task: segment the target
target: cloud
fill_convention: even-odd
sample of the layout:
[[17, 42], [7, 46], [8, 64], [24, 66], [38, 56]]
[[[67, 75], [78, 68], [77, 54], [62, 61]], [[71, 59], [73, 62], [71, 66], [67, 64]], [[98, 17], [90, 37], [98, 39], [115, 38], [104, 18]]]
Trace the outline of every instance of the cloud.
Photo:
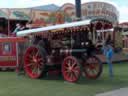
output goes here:
[[[26, 8], [30, 7], [43, 5], [54, 4], [61, 6], [65, 3], [67, 3], [67, 1], [65, 0], [56, 0], [56, 2], [53, 0], [0, 0], [0, 8], [24, 8], [28, 7]], [[69, 3], [73, 3], [76, 1], [74, 0], [68, 0]]]
[[127, 13], [128, 9], [128, 6], [122, 6], [122, 8], [121, 6], [119, 10], [120, 14], [120, 22], [124, 22], [128, 21], [128, 11]]
[[[55, 0], [0, 0], [0, 7], [5, 7], [9, 8], [14, 7], [12, 8], [16, 7], [14, 8], [18, 7], [22, 8], [20, 7], [28, 7], [41, 5], [45, 5], [53, 3], [58, 5], [61, 6], [65, 3], [67, 3], [67, 2], [75, 4], [75, 0], [67, 0], [69, 1], [65, 0], [56, 0], [56, 3]], [[115, 4], [116, 3], [114, 3], [109, 0], [81, 0], [82, 3], [93, 1], [98, 1], [101, 2], [99, 1], [107, 2]]]

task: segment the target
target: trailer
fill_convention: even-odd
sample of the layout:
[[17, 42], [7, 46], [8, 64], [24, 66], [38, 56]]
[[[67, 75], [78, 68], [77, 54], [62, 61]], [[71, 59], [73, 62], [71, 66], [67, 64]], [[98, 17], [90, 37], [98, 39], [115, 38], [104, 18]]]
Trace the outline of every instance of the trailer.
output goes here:
[[19, 55], [18, 52], [18, 43], [21, 42], [25, 42], [25, 39], [20, 37], [8, 36], [4, 34], [0, 34], [0, 47], [1, 45], [0, 50], [0, 69], [2, 70], [13, 69], [13, 70], [17, 68], [19, 62], [18, 55]]

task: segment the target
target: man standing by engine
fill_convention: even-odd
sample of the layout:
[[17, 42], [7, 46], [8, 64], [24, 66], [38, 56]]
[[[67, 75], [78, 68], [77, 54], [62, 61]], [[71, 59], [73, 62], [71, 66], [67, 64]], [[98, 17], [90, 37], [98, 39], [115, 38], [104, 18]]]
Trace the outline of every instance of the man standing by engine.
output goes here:
[[113, 73], [113, 69], [112, 60], [114, 52], [113, 51], [112, 43], [111, 36], [109, 34], [108, 37], [106, 40], [103, 48], [104, 54], [106, 58], [107, 63], [109, 67], [109, 74], [111, 78], [114, 76]]

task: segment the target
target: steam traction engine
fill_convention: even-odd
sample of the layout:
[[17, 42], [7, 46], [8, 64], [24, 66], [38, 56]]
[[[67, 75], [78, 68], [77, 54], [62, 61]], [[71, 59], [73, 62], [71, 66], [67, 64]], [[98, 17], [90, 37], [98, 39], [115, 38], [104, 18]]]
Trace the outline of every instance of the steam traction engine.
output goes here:
[[[20, 48], [22, 48], [20, 52], [21, 53], [23, 53], [23, 60], [24, 62], [23, 67], [26, 73], [30, 78], [34, 78], [34, 79], [42, 77], [45, 74], [49, 71], [51, 71], [58, 70], [63, 76], [66, 81], [72, 82], [76, 82], [79, 78], [81, 76], [81, 72], [85, 76], [90, 79], [95, 79], [99, 77], [102, 72], [102, 65], [100, 61], [96, 56], [94, 53], [95, 53], [95, 48], [93, 44], [91, 39], [92, 35], [89, 35], [90, 30], [91, 26], [89, 26], [90, 24], [90, 20], [85, 20], [87, 21], [82, 21], [64, 24], [51, 26], [47, 27], [33, 29], [21, 31], [18, 32], [17, 35], [19, 37], [28, 39], [26, 43], [19, 44]], [[23, 65], [18, 65], [21, 66]]]

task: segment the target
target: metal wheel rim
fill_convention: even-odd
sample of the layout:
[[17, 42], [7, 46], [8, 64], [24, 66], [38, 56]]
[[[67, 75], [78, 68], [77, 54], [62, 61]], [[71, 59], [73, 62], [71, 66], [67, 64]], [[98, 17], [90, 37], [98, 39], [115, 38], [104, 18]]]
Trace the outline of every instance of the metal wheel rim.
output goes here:
[[86, 77], [92, 79], [96, 79], [100, 71], [100, 66], [99, 62], [96, 58], [92, 57], [91, 57], [85, 62], [84, 63], [84, 70]]
[[77, 60], [75, 60], [77, 59], [72, 56], [68, 56], [70, 57], [65, 58], [63, 63], [62, 66], [63, 64], [62, 68], [62, 72], [65, 80], [69, 81], [70, 82], [75, 82], [79, 79], [80, 75], [81, 72], [79, 71], [81, 71], [80, 68], [80, 67]]
[[24, 67], [25, 71], [30, 78], [34, 78], [35, 79], [40, 77], [42, 73], [42, 70], [44, 65], [44, 61], [38, 48], [37, 48], [33, 46], [31, 47], [29, 47], [26, 52], [25, 55], [24, 59], [25, 63], [24, 61]]

